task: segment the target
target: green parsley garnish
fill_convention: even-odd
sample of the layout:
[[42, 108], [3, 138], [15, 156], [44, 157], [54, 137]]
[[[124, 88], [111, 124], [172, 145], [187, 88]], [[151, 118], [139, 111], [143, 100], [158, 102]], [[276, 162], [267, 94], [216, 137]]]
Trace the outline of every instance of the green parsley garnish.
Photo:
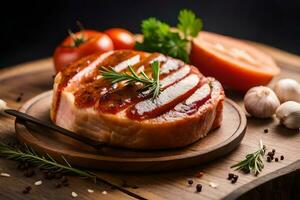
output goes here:
[[203, 26], [202, 20], [201, 19], [196, 17], [196, 16], [192, 11], [184, 9], [185, 10], [180, 11], [178, 18], [179, 23], [177, 26], [178, 29], [183, 33], [185, 38], [188, 38], [189, 36], [196, 37], [201, 30]]
[[180, 59], [188, 63], [189, 62], [188, 49], [188, 45], [190, 41], [191, 37], [196, 37], [202, 28], [202, 23], [201, 19], [197, 18], [193, 12], [189, 10], [181, 10], [178, 17], [179, 23], [177, 26], [182, 33], [172, 30], [168, 24], [162, 22], [155, 18], [150, 18], [143, 21], [141, 27], [141, 31], [143, 35], [143, 42], [136, 42], [135, 47], [136, 49], [151, 52], [160, 52], [167, 55]]
[[100, 69], [101, 72], [103, 77], [108, 80], [111, 81], [112, 84], [124, 81], [128, 84], [137, 83], [142, 83], [143, 87], [138, 91], [143, 92], [147, 92], [147, 94], [152, 95], [153, 100], [154, 99], [159, 95], [161, 90], [161, 86], [159, 78], [160, 69], [159, 64], [159, 62], [155, 61], [151, 63], [152, 71], [152, 76], [153, 78], [148, 77], [142, 70], [141, 75], [141, 76], [138, 75], [131, 66], [128, 66], [129, 70], [129, 74], [128, 72], [119, 72], [115, 71], [112, 67], [107, 68], [102, 66]]

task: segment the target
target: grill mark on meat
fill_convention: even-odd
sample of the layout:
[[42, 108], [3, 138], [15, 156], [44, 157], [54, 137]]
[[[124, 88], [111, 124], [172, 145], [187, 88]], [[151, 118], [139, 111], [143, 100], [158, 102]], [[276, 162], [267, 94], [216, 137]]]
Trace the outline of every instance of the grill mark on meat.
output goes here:
[[96, 61], [97, 64], [100, 60], [98, 60], [96, 59], [102, 56], [99, 54], [95, 54], [90, 56], [85, 57], [65, 68], [61, 71], [61, 79], [59, 84], [57, 90], [56, 102], [54, 102], [55, 106], [55, 112], [54, 110], [55, 116], [54, 114], [53, 120], [56, 121], [56, 114], [58, 109], [60, 105], [59, 104], [61, 98], [61, 94], [63, 90], [68, 84], [69, 80], [71, 80], [77, 73], [78, 72], [84, 69], [90, 65], [92, 62], [92, 64]]
[[199, 76], [195, 74], [192, 74], [175, 84], [167, 88], [154, 100], [150, 99], [145, 100], [138, 103], [127, 110], [127, 117], [133, 119], [143, 119], [152, 118], [160, 115], [168, 110], [191, 95], [198, 87], [200, 80]]
[[163, 79], [161, 80], [161, 84], [162, 88], [165, 88], [171, 85], [177, 81], [178, 81], [185, 77], [190, 73], [191, 69], [188, 65], [185, 66], [172, 73], [168, 76], [167, 76]]
[[196, 90], [194, 94], [193, 94], [183, 102], [179, 104], [174, 107], [173, 111], [181, 113], [185, 113], [189, 115], [194, 114], [198, 109], [201, 106], [208, 100], [211, 98], [211, 89], [209, 85], [207, 83], [203, 85], [198, 89]]
[[124, 71], [122, 70], [128, 69], [126, 68], [130, 65], [131, 66], [136, 64], [140, 62], [140, 55], [138, 55], [140, 54], [136, 55], [130, 58], [129, 59], [122, 62], [116, 65], [114, 68], [117, 72]]

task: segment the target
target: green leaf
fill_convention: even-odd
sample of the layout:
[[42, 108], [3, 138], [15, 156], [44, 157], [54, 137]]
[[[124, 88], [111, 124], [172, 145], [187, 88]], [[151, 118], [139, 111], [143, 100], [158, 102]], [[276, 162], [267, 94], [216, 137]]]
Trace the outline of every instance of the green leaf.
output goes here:
[[179, 24], [177, 25], [178, 29], [182, 31], [184, 35], [185, 38], [188, 38], [189, 36], [196, 37], [201, 30], [203, 26], [202, 20], [199, 18], [197, 18], [195, 14], [190, 10], [184, 9], [185, 10], [181, 10], [178, 17]]

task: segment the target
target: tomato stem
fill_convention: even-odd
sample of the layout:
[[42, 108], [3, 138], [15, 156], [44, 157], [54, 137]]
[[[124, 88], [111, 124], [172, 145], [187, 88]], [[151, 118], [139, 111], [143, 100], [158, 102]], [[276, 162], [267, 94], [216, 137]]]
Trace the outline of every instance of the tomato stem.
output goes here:
[[84, 28], [81, 22], [79, 21], [77, 21], [77, 24], [80, 29], [81, 34], [82, 35], [78, 36], [75, 34], [69, 29], [68, 32], [71, 37], [73, 41], [73, 43], [72, 47], [78, 47], [85, 42], [86, 42], [86, 40], [84, 36]]

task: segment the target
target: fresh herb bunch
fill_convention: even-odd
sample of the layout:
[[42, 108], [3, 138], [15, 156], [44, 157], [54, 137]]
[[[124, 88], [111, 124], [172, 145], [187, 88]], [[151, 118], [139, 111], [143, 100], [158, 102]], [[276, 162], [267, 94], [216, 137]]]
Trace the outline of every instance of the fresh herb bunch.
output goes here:
[[66, 173], [70, 173], [78, 175], [85, 178], [89, 178], [95, 181], [96, 181], [96, 176], [92, 174], [89, 172], [78, 169], [72, 167], [66, 159], [62, 156], [61, 157], [64, 161], [65, 164], [61, 164], [59, 163], [55, 160], [48, 154], [42, 155], [37, 154], [34, 150], [26, 145], [25, 144], [24, 149], [16, 148], [12, 147], [0, 142], [0, 155], [8, 159], [13, 160], [24, 162], [27, 162], [39, 168], [47, 170], [50, 170], [54, 172]]
[[101, 72], [103, 77], [108, 80], [111, 81], [112, 84], [124, 81], [128, 84], [137, 83], [142, 83], [143, 87], [138, 91], [143, 92], [147, 92], [147, 94], [152, 95], [153, 100], [154, 99], [159, 95], [161, 90], [161, 86], [159, 76], [160, 71], [159, 62], [155, 61], [151, 63], [152, 71], [152, 77], [154, 78], [149, 78], [142, 70], [141, 75], [141, 76], [138, 75], [131, 66], [128, 66], [130, 73], [126, 72], [119, 72], [115, 71], [112, 67], [107, 68], [102, 66], [100, 69]]
[[155, 18], [150, 18], [143, 21], [141, 27], [141, 31], [143, 35], [143, 42], [136, 42], [135, 47], [136, 49], [151, 52], [160, 52], [167, 55], [180, 59], [188, 63], [189, 62], [188, 49], [188, 44], [190, 41], [191, 37], [196, 37], [202, 28], [202, 22], [200, 18], [197, 18], [195, 14], [191, 11], [186, 9], [180, 11], [178, 18], [179, 24], [178, 22], [177, 28], [183, 33], [183, 38], [180, 33], [181, 32], [171, 30], [169, 25], [160, 21]]
[[251, 172], [255, 175], [258, 175], [262, 170], [264, 168], [263, 157], [265, 153], [266, 149], [265, 145], [262, 145], [262, 141], [260, 139], [260, 148], [256, 151], [253, 153], [246, 155], [246, 158], [238, 163], [230, 167], [232, 168], [236, 168], [236, 170], [242, 170], [242, 171], [247, 173]]

